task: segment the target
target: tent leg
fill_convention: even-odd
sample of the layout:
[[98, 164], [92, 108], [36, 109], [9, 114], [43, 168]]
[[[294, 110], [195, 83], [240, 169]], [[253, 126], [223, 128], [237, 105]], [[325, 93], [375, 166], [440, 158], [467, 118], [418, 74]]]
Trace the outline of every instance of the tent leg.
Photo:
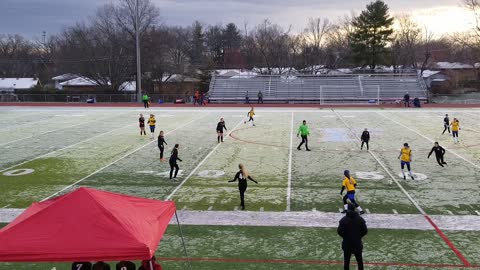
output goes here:
[[153, 259], [150, 259], [149, 262], [150, 266], [150, 270], [154, 270], [153, 265]]
[[188, 265], [190, 270], [192, 269], [192, 267], [189, 255], [188, 255], [184, 239], [183, 232], [181, 226], [181, 225], [178, 218], [177, 211], [175, 211], [175, 216], [179, 230], [181, 238], [184, 251], [185, 255], [186, 256]]

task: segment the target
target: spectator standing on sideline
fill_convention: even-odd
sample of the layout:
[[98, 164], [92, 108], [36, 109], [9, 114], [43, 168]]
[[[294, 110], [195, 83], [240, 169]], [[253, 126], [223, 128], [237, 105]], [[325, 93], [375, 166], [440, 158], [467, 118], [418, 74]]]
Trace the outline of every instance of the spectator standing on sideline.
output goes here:
[[136, 267], [134, 263], [130, 261], [122, 261], [116, 264], [116, 270], [136, 270]]
[[365, 220], [355, 211], [355, 206], [352, 204], [348, 204], [346, 216], [341, 219], [337, 231], [338, 235], [343, 238], [342, 245], [342, 249], [344, 253], [344, 270], [350, 270], [350, 262], [351, 256], [353, 253], [356, 259], [359, 270], [363, 270], [363, 258], [362, 254], [363, 248], [362, 238], [368, 233], [368, 231]]
[[245, 98], [245, 103], [248, 104], [249, 104], [249, 95], [248, 91], [246, 91]]
[[404, 99], [405, 107], [410, 107], [410, 102], [409, 104], [410, 100], [410, 97], [408, 92], [404, 95]]
[[111, 269], [109, 264], [106, 264], [106, 263], [102, 261], [99, 261], [93, 265], [92, 270], [109, 270]]
[[261, 104], [259, 103], [263, 104], [263, 94], [260, 90], [258, 93], [258, 102], [256, 103]]
[[198, 95], [200, 95], [198, 90], [196, 90], [194, 94], [194, 106], [196, 106], [196, 105], [199, 101], [200, 96]]
[[[162, 269], [161, 265], [156, 262], [156, 259], [154, 255], [151, 259], [152, 260], [143, 260], [141, 263], [141, 265], [138, 270], [162, 270]], [[150, 264], [150, 262], [153, 266], [153, 269], [151, 269]]]

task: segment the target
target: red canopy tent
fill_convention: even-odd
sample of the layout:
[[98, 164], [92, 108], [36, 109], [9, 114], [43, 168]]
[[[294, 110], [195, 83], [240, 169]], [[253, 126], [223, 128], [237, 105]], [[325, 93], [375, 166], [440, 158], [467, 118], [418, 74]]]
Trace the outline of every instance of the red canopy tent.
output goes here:
[[172, 217], [176, 212], [174, 202], [153, 200], [129, 196], [87, 188], [80, 188], [75, 191], [45, 202], [35, 203], [10, 224], [0, 231], [0, 261], [7, 262], [54, 262], [97, 261], [144, 260], [151, 259]]

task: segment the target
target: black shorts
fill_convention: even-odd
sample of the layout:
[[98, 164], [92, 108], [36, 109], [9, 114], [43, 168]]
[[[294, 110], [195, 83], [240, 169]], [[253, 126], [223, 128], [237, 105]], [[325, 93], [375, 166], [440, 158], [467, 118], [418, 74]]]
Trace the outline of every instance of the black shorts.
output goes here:
[[458, 131], [452, 131], [453, 138], [454, 137], [458, 137]]
[[218, 130], [217, 128], [216, 132], [219, 133], [223, 133], [223, 130]]

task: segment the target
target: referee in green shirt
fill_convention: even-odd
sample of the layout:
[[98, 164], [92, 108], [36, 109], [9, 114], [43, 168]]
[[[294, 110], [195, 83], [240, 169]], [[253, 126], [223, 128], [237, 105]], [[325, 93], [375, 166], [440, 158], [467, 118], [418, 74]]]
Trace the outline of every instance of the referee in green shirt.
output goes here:
[[300, 126], [298, 130], [297, 137], [300, 135], [302, 139], [302, 141], [297, 148], [299, 150], [301, 150], [301, 146], [305, 143], [306, 149], [306, 151], [311, 151], [308, 147], [308, 135], [310, 134], [309, 129], [309, 128], [306, 123], [306, 120], [303, 120], [303, 124], [301, 125]]

